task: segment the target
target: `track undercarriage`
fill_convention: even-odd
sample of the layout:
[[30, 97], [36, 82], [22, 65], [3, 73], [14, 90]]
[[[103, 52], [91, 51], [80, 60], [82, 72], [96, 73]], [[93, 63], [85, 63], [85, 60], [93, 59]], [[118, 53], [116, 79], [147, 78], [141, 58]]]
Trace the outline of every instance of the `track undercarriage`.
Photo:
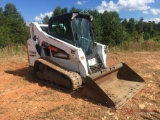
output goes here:
[[36, 75], [36, 77], [38, 77], [40, 79], [48, 81], [54, 84], [55, 87], [65, 91], [70, 92], [79, 88], [82, 87], [82, 80], [81, 76], [77, 73], [63, 68], [59, 66], [55, 63], [51, 61], [47, 58], [41, 58], [39, 59], [35, 62], [34, 71]]

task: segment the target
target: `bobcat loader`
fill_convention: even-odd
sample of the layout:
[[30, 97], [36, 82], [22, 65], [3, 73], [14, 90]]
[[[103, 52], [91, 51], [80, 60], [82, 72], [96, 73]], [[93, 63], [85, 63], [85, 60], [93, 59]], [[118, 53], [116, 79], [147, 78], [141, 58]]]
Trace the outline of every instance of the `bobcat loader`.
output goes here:
[[95, 42], [93, 33], [92, 28], [92, 23], [93, 17], [92, 15], [77, 13], [70, 13], [62, 15], [56, 16], [49, 19], [48, 25], [43, 24], [39, 24], [35, 22], [30, 24], [30, 36], [31, 36], [27, 42], [29, 66], [33, 67], [37, 78], [53, 83], [56, 87], [69, 92], [82, 88], [82, 93], [88, 98], [98, 102], [109, 107], [119, 108], [131, 98], [139, 91], [144, 87], [145, 83], [142, 77], [141, 77], [128, 66], [124, 63], [120, 63], [116, 65], [111, 67], [107, 66], [106, 61], [108, 46]]

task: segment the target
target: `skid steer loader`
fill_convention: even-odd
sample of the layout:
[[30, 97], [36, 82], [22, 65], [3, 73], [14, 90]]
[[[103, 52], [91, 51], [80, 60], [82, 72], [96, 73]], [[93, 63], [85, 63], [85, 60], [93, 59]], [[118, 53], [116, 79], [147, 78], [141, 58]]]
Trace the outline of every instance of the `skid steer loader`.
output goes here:
[[43, 24], [39, 24], [35, 22], [30, 24], [30, 36], [31, 36], [27, 42], [28, 54], [29, 66], [33, 67], [37, 78], [53, 83], [56, 87], [69, 92], [82, 88], [82, 94], [91, 99], [109, 107], [119, 108], [121, 106], [128, 100], [133, 97], [136, 93], [144, 87], [145, 83], [142, 77], [141, 77], [128, 66], [124, 63], [120, 63], [114, 66], [109, 67], [106, 63], [106, 55], [109, 48], [105, 45], [95, 42], [93, 33], [92, 28], [92, 23], [93, 17], [92, 15], [77, 13], [69, 13], [50, 18], [47, 25]]

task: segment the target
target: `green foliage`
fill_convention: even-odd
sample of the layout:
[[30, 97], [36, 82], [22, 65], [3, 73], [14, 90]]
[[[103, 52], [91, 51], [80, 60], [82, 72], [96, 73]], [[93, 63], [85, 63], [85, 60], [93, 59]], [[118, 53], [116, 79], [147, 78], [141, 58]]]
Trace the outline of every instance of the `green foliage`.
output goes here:
[[150, 36], [150, 35], [147, 31], [146, 34], [145, 32], [143, 36], [144, 40], [149, 40]]
[[134, 18], [130, 18], [128, 24], [127, 22], [127, 26], [125, 27], [127, 27], [127, 31], [128, 33], [133, 34], [136, 30], [135, 22], [136, 24], [136, 22]]
[[4, 12], [2, 8], [0, 8], [0, 25], [1, 23], [0, 30], [0, 48], [2, 48], [10, 44], [25, 44], [27, 39], [29, 38], [29, 28], [27, 27], [25, 22], [23, 18], [19, 12], [17, 10], [14, 4], [8, 3], [5, 5]]
[[68, 8], [62, 8], [59, 6], [57, 6], [54, 10], [52, 16], [54, 16], [64, 14], [74, 12], [82, 12], [82, 10], [80, 9], [76, 9], [78, 8], [72, 7], [69, 11], [68, 13], [68, 10]]
[[[84, 10], [73, 7], [68, 10], [68, 8], [62, 8], [58, 5], [53, 11], [53, 16], [64, 14], [71, 12], [78, 12], [88, 14], [92, 14], [94, 17], [92, 24], [94, 32], [94, 37], [96, 41], [107, 45], [113, 46], [122, 46], [120, 47], [124, 49], [135, 48], [140, 49], [143, 47], [148, 46], [148, 45], [152, 47], [158, 45], [157, 47], [159, 47], [160, 35], [160, 22], [158, 23], [153, 22], [149, 21], [150, 22], [145, 22], [141, 17], [139, 21], [138, 21], [133, 18], [128, 19], [130, 20], [122, 19], [120, 18], [118, 13], [116, 12], [111, 12], [105, 11], [104, 13], [100, 13], [96, 10], [88, 10], [86, 9]], [[27, 39], [29, 38], [29, 29], [26, 25], [25, 21], [21, 15], [17, 10], [15, 5], [11, 3], [7, 3], [4, 8], [0, 7], [0, 48], [6, 47], [7, 45], [18, 44], [25, 44]], [[43, 19], [42, 23], [47, 24], [48, 23], [49, 17], [47, 16]], [[149, 41], [152, 39], [154, 41]]]
[[10, 30], [9, 27], [0, 26], [0, 46], [1, 48], [5, 47], [9, 44], [10, 40], [9, 33]]
[[53, 12], [53, 15], [51, 16], [54, 16], [62, 14], [61, 7], [59, 6], [57, 6]]
[[121, 20], [119, 17], [118, 13], [116, 12], [109, 12], [105, 11], [101, 16], [101, 20], [102, 32], [102, 37], [103, 35], [102, 42], [104, 44], [110, 44], [114, 46], [115, 45], [116, 45], [120, 44], [121, 40], [122, 42], [124, 38], [124, 28], [121, 24], [120, 22]]
[[138, 22], [136, 26], [137, 28], [137, 30], [139, 34], [143, 33], [143, 18], [141, 18]]
[[73, 7], [69, 10], [70, 14], [72, 12], [82, 12], [82, 9], [78, 9], [74, 7]]
[[59, 6], [57, 6], [54, 10], [52, 16], [54, 16], [68, 13], [68, 8], [62, 8]]
[[[135, 43], [141, 43], [152, 38], [155, 38], [152, 40], [159, 41], [160, 31], [160, 23], [156, 24], [155, 22], [148, 21], [150, 22], [145, 22], [141, 17], [139, 21], [138, 21], [133, 18], [128, 19], [130, 20], [120, 18], [118, 13], [116, 12], [111, 12], [105, 11], [104, 13], [100, 13], [96, 10], [90, 10], [84, 9], [84, 10], [73, 7], [68, 11], [68, 9], [66, 8], [62, 8], [59, 6], [58, 6], [54, 9], [53, 14], [54, 16], [70, 12], [78, 12], [88, 14], [90, 14], [94, 16], [94, 19], [92, 23], [94, 33], [94, 37], [95, 41], [108, 45], [112, 46], [116, 46], [124, 44], [124, 46], [130, 45], [128, 43], [132, 42]], [[44, 18], [43, 23], [47, 23], [44, 21], [48, 21], [48, 18]]]
[[62, 14], [64, 14], [68, 13], [68, 8], [62, 8], [61, 11]]
[[46, 15], [42, 21], [43, 24], [48, 24], [49, 19], [48, 15], [47, 17]]
[[156, 36], [158, 37], [154, 37], [153, 40], [157, 42], [160, 42], [160, 36]]

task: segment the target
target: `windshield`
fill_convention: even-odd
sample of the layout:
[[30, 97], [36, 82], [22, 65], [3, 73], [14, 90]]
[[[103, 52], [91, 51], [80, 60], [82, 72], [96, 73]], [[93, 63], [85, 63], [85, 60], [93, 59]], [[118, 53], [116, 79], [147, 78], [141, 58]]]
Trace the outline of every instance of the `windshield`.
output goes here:
[[82, 48], [82, 49], [86, 55], [89, 55], [93, 53], [93, 42], [92, 38], [91, 34], [92, 36], [91, 30], [90, 23], [88, 19], [84, 18], [83, 18], [78, 17], [74, 19], [73, 22], [73, 28], [75, 32], [76, 40], [77, 38], [76, 42], [77, 46], [81, 48]]

